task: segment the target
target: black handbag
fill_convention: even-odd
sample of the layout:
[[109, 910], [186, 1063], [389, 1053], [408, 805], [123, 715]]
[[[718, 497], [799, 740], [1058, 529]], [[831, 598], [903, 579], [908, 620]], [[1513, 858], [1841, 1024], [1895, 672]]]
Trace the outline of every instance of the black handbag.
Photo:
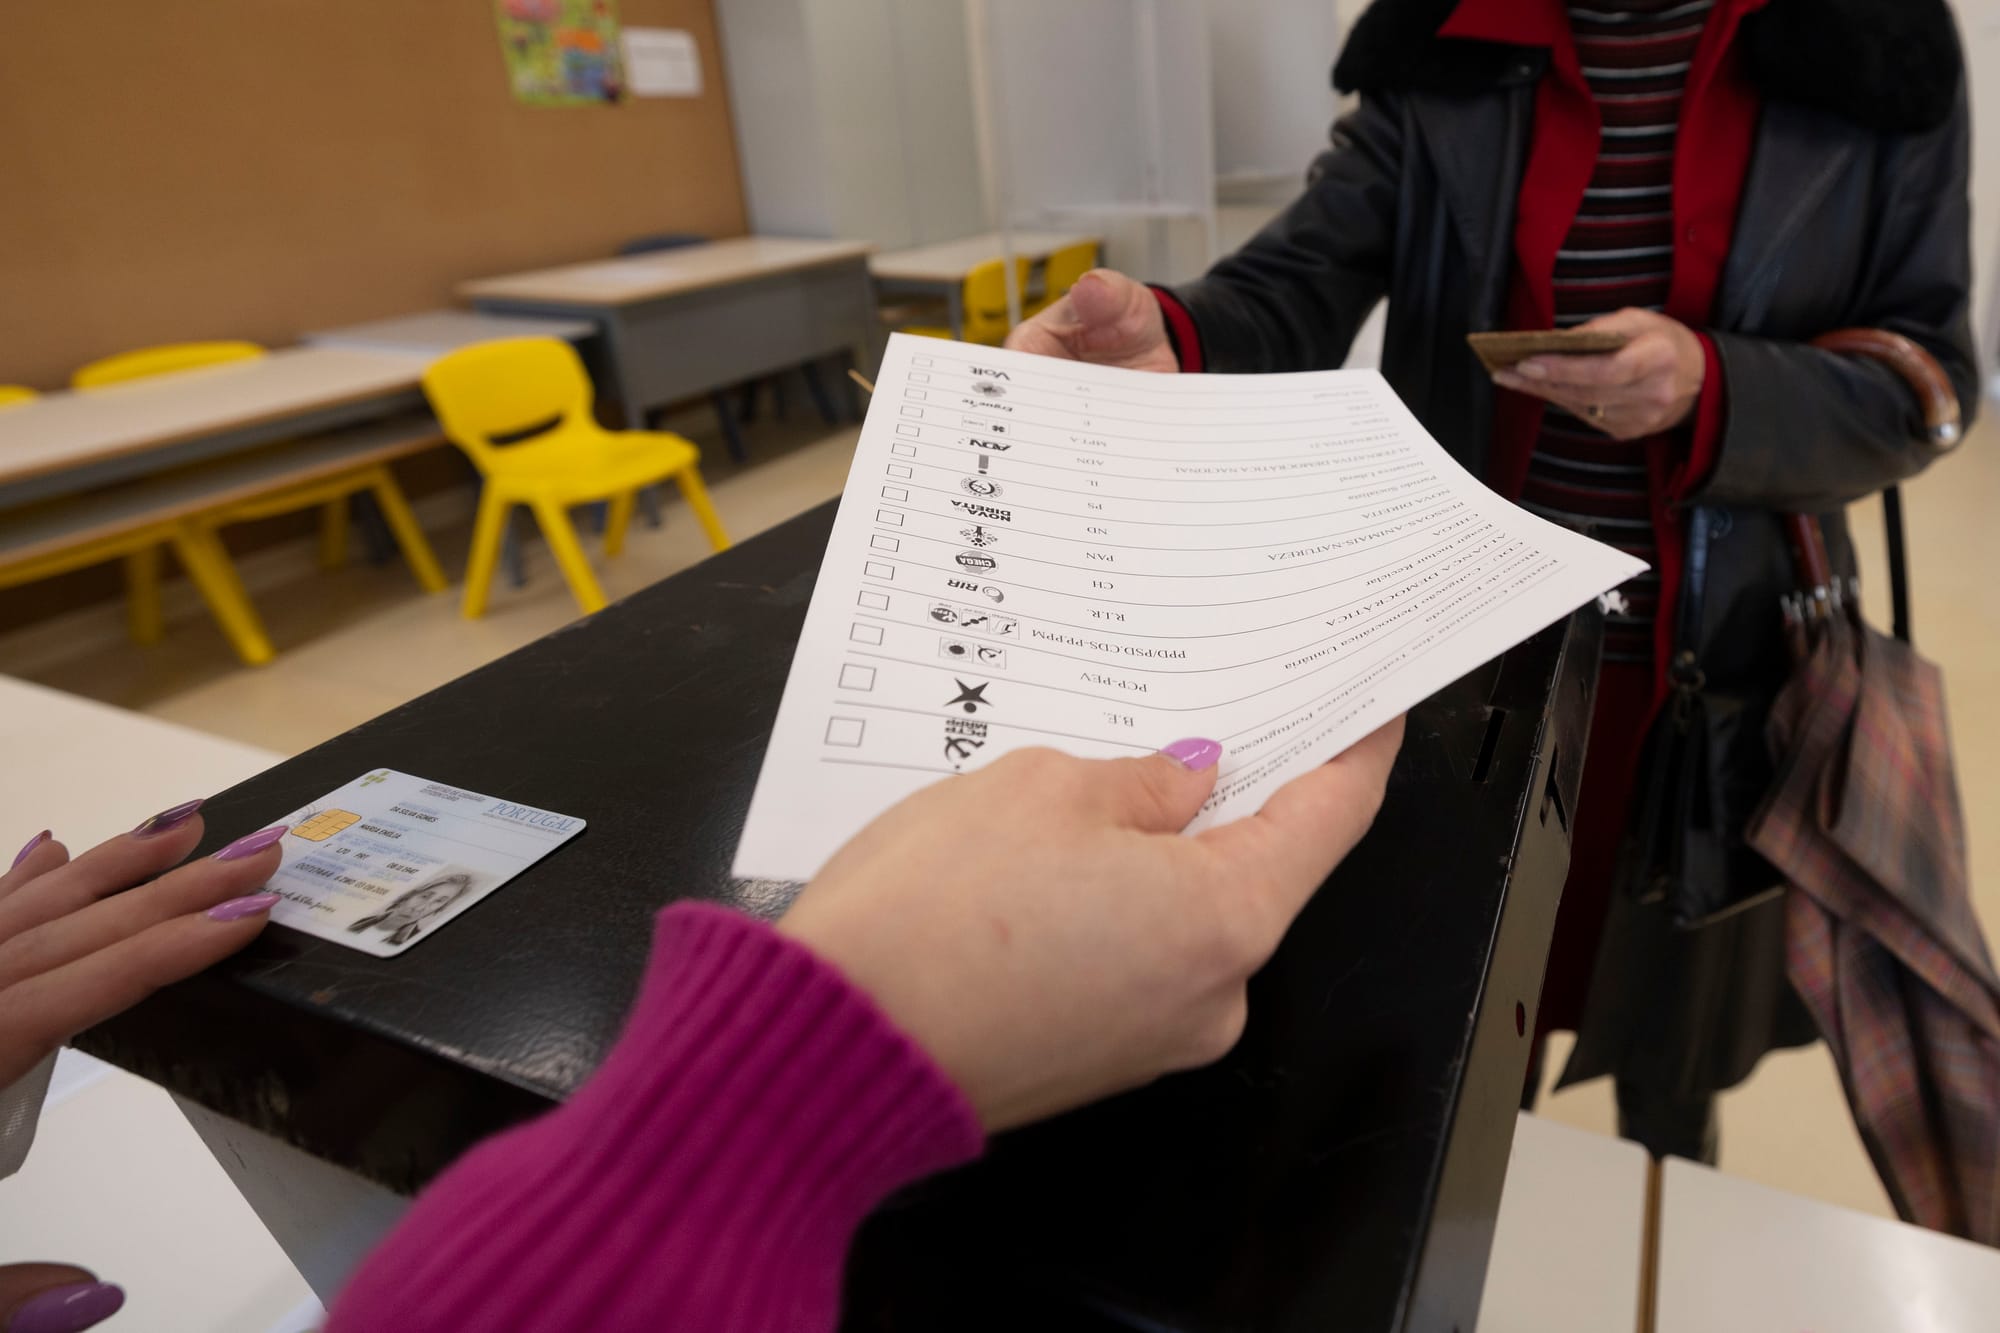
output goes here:
[[[1766, 732], [1770, 707], [1786, 678], [1789, 661], [1773, 607], [1753, 607], [1750, 615], [1769, 618], [1735, 663], [1704, 663], [1697, 650], [1711, 601], [1717, 596], [1714, 546], [1738, 522], [1783, 523], [1785, 516], [1697, 506], [1689, 511], [1685, 567], [1674, 645], [1667, 672], [1671, 693], [1644, 743], [1633, 789], [1633, 806], [1615, 876], [1620, 890], [1643, 904], [1666, 903], [1676, 926], [1689, 931], [1770, 901], [1784, 890], [1779, 873], [1745, 842], [1744, 830], [1771, 790], [1775, 771]], [[1814, 340], [1819, 348], [1882, 360], [1902, 374], [1920, 400], [1930, 444], [1941, 451], [1956, 444], [1960, 435], [1958, 402], [1948, 378], [1930, 355], [1904, 337], [1876, 330], [1843, 330]], [[1895, 637], [1910, 642], [1909, 596], [1901, 496], [1894, 486], [1883, 492]], [[1850, 579], [1837, 586], [1847, 596], [1858, 596], [1858, 587]]]
[[1699, 506], [1689, 512], [1686, 566], [1668, 678], [1671, 691], [1642, 748], [1618, 875], [1622, 890], [1643, 904], [1667, 902], [1677, 927], [1691, 929], [1776, 896], [1783, 886], [1776, 870], [1745, 843], [1742, 832], [1770, 788], [1774, 772], [1764, 737], [1768, 712], [1782, 678], [1732, 688], [1711, 682], [1696, 649], [1708, 594], [1713, 543], [1735, 519], [1728, 511]]

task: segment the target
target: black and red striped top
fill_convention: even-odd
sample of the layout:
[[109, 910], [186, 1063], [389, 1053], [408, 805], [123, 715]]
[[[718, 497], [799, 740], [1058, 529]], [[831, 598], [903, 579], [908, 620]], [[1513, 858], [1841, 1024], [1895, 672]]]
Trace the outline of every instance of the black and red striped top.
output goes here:
[[[1683, 89], [1714, 0], [1594, 0], [1567, 6], [1575, 47], [1603, 125], [1598, 159], [1582, 203], [1556, 259], [1553, 278], [1555, 323], [1568, 328], [1627, 307], [1662, 311], [1670, 292], [1674, 244], [1672, 176]], [[1601, 539], [1658, 566], [1645, 440], [1617, 441], [1551, 405], [1531, 458], [1520, 502], [1532, 510], [1572, 528], [1589, 527]], [[1612, 614], [1607, 629], [1606, 662], [1651, 663], [1660, 584], [1655, 570], [1625, 586], [1626, 612]]]

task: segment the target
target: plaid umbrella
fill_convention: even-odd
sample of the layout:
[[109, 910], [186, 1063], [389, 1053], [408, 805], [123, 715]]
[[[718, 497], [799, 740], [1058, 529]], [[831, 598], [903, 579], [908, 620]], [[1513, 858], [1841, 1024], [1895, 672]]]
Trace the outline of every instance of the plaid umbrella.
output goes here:
[[1963, 821], [1950, 755], [1940, 672], [1907, 646], [1837, 612], [1805, 640], [1800, 668], [1773, 709], [1770, 732], [1779, 756], [1778, 783], [1748, 832], [1749, 842], [1786, 876], [1786, 971], [1834, 1054], [1857, 1127], [1900, 1214], [1908, 1221], [1990, 1244], [2000, 1244], [2000, 985], [1969, 901]]

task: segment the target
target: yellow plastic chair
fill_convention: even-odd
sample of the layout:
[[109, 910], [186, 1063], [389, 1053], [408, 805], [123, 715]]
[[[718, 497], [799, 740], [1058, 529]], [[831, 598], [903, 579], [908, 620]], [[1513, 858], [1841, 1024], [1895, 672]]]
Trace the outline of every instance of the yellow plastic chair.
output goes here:
[[[276, 654], [221, 540], [220, 529], [238, 523], [318, 507], [321, 514], [320, 554], [322, 567], [337, 568], [346, 558], [348, 497], [363, 491], [371, 492], [418, 582], [428, 592], [442, 592], [448, 583], [388, 466], [377, 464], [218, 507], [177, 523], [171, 545], [240, 658], [248, 665], [265, 665]], [[266, 355], [263, 347], [245, 341], [212, 341], [166, 345], [134, 350], [87, 364], [72, 375], [72, 387], [88, 391], [160, 375], [255, 359]], [[142, 646], [159, 642], [164, 629], [160, 592], [162, 542], [135, 543], [123, 555], [128, 598], [128, 626], [131, 637]]]
[[165, 345], [134, 350], [94, 361], [76, 370], [71, 377], [72, 388], [93, 389], [163, 374], [258, 358], [265, 356], [265, 349], [254, 343], [239, 341], [210, 341]]
[[[1011, 327], [1008, 318], [1005, 260], [993, 259], [974, 266], [963, 281], [961, 341], [993, 346], [1002, 345]], [[949, 339], [954, 335], [948, 327], [920, 325], [902, 327], [901, 332], [918, 336]], [[1024, 256], [1015, 259], [1016, 289], [1025, 296], [1030, 263]]]
[[1033, 317], [1068, 293], [1077, 281], [1097, 266], [1099, 246], [1097, 242], [1090, 241], [1060, 248], [1050, 253], [1044, 265], [1043, 296], [1028, 307], [1024, 307], [1024, 319]]
[[567, 513], [576, 505], [609, 501], [604, 541], [607, 556], [621, 552], [639, 489], [673, 479], [717, 552], [731, 544], [712, 506], [698, 470], [699, 450], [686, 439], [666, 432], [605, 430], [592, 416], [593, 386], [573, 346], [549, 336], [497, 340], [460, 349], [437, 360], [424, 374], [424, 388], [447, 436], [469, 456], [484, 478], [467, 571], [462, 612], [467, 619], [484, 614], [510, 508], [518, 503], [531, 508], [580, 607], [589, 615], [608, 604]]
[[22, 386], [0, 385], [0, 409], [23, 404], [33, 400], [39, 396], [36, 390]]

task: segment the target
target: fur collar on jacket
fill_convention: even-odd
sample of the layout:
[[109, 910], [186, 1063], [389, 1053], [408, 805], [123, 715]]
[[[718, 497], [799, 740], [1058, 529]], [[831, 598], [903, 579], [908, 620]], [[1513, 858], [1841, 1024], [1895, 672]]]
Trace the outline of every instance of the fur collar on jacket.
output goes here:
[[[1907, 133], [1935, 129], [1951, 116], [1959, 94], [1962, 60], [1953, 19], [1945, 0], [1774, 0], [1745, 18], [1738, 41], [1744, 44], [1750, 74], [1765, 96], [1825, 110], [1878, 132]], [[1355, 24], [1334, 71], [1334, 82], [1342, 92], [1410, 90], [1472, 93], [1541, 73], [1546, 53], [1534, 48], [1437, 36], [1460, 0], [1375, 0]]]

